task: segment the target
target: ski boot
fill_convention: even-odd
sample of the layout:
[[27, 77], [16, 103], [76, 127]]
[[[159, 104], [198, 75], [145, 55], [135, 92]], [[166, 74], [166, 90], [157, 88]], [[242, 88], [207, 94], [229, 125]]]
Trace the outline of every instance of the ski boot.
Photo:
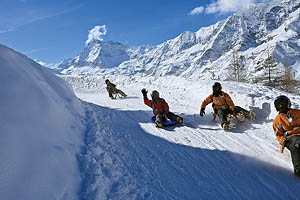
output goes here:
[[163, 128], [165, 126], [161, 125], [163, 124], [157, 121], [155, 123], [157, 128]]
[[294, 174], [299, 180], [300, 178], [300, 169], [294, 169]]
[[255, 120], [256, 118], [256, 113], [252, 110], [250, 110], [249, 113], [250, 117], [249, 115], [250, 120]]
[[182, 124], [183, 122], [183, 118], [182, 118], [178, 116], [176, 119], [176, 120], [178, 124]]
[[223, 124], [222, 122], [222, 127], [224, 131], [227, 131], [230, 127], [230, 123], [228, 122], [224, 122]]

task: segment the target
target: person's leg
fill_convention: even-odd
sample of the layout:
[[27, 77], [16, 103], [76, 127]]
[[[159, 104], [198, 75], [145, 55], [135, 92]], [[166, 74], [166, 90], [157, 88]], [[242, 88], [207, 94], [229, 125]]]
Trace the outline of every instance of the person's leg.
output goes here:
[[298, 135], [294, 135], [296, 136], [291, 136], [288, 138], [286, 146], [290, 150], [291, 154], [292, 161], [294, 169], [294, 173], [299, 177], [300, 177], [300, 136]]
[[183, 118], [179, 116], [174, 114], [175, 113], [169, 112], [165, 114], [167, 118], [177, 122], [181, 124], [183, 122]]
[[115, 97], [113, 95], [113, 89], [111, 88], [108, 89], [109, 96], [111, 99], [115, 99]]
[[122, 91], [118, 89], [117, 88], [117, 93], [121, 94], [124, 98], [125, 97], [128, 96]]
[[217, 112], [217, 114], [221, 122], [221, 125], [223, 128], [223, 124], [227, 123], [227, 115], [225, 111], [226, 110], [219, 109]]
[[158, 127], [163, 127], [162, 122], [163, 124], [164, 114], [162, 113], [160, 113], [156, 115], [156, 119], [155, 122]]

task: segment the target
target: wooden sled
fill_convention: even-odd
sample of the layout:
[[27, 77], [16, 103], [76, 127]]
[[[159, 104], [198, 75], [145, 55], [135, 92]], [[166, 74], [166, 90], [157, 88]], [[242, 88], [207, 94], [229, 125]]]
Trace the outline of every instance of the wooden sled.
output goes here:
[[[246, 119], [244, 114], [243, 113], [242, 111], [241, 113], [235, 114], [228, 114], [228, 119], [229, 121], [236, 120], [241, 123], [243, 123], [245, 120]], [[211, 114], [213, 115], [213, 119], [215, 122], [217, 115], [217, 113], [216, 115], [213, 111]]]

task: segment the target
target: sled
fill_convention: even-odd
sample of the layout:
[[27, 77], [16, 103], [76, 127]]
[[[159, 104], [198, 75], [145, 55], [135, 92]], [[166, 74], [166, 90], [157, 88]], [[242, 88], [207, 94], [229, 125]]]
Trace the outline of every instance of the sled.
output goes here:
[[[234, 114], [228, 114], [228, 119], [229, 121], [236, 120], [241, 123], [243, 123], [245, 120], [246, 119], [244, 114], [241, 112], [242, 113]], [[217, 115], [217, 113], [216, 115], [213, 111], [211, 114], [213, 115], [213, 119], [215, 122]]]
[[[169, 126], [173, 126], [177, 124], [177, 122], [173, 120], [169, 119], [165, 117], [164, 117], [162, 125], [165, 127]], [[151, 119], [152, 123], [155, 123], [156, 117], [157, 116], [153, 116]]]
[[[234, 114], [228, 114], [227, 117], [228, 121], [228, 125], [224, 128], [223, 129], [225, 132], [230, 131], [228, 130], [234, 127], [231, 125], [233, 120], [235, 120], [240, 123], [243, 123], [245, 120], [246, 119], [243, 113], [241, 112], [242, 113]], [[213, 112], [210, 113], [213, 115], [213, 120], [216, 121], [217, 116], [218, 115]]]
[[112, 95], [113, 99], [118, 99], [118, 98], [122, 99], [127, 97], [128, 96], [125, 97], [123, 96], [119, 93], [113, 93]]

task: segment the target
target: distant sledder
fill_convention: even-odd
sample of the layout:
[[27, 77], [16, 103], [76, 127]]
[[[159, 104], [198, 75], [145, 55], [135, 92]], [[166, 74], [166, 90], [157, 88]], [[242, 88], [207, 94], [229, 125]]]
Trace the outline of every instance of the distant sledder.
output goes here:
[[282, 95], [275, 98], [274, 104], [276, 109], [279, 113], [275, 118], [273, 122], [273, 129], [277, 139], [281, 145], [280, 149], [282, 153], [286, 146], [290, 151], [293, 165], [294, 169], [294, 175], [300, 178], [300, 110], [291, 108], [291, 102], [289, 98], [283, 95]]
[[152, 90], [151, 96], [152, 100], [149, 100], [147, 96], [147, 91], [145, 88], [140, 91], [142, 92], [144, 99], [144, 103], [153, 109], [153, 112], [155, 116], [155, 123], [157, 127], [162, 128], [166, 125], [170, 124], [168, 121], [168, 119], [179, 124], [182, 124], [183, 120], [183, 118], [169, 111], [169, 107], [167, 102], [162, 98], [159, 97], [159, 92], [155, 90], [153, 92]]
[[200, 116], [204, 116], [205, 112], [205, 108], [208, 104], [213, 103], [214, 114], [213, 112], [214, 118], [214, 120], [217, 115], [221, 121], [221, 125], [224, 130], [228, 130], [230, 126], [230, 120], [234, 118], [241, 122], [245, 120], [246, 119], [253, 120], [257, 117], [254, 115], [256, 115], [254, 111], [248, 111], [238, 106], [235, 106], [230, 96], [226, 93], [222, 91], [222, 87], [220, 83], [219, 82], [215, 82], [212, 87], [213, 91], [213, 93], [206, 98], [202, 103], [200, 112]]
[[108, 93], [110, 98], [112, 99], [116, 99], [118, 97], [124, 98], [128, 96], [122, 91], [116, 88], [116, 85], [112, 83], [107, 79], [105, 81], [106, 85], [106, 89]]

